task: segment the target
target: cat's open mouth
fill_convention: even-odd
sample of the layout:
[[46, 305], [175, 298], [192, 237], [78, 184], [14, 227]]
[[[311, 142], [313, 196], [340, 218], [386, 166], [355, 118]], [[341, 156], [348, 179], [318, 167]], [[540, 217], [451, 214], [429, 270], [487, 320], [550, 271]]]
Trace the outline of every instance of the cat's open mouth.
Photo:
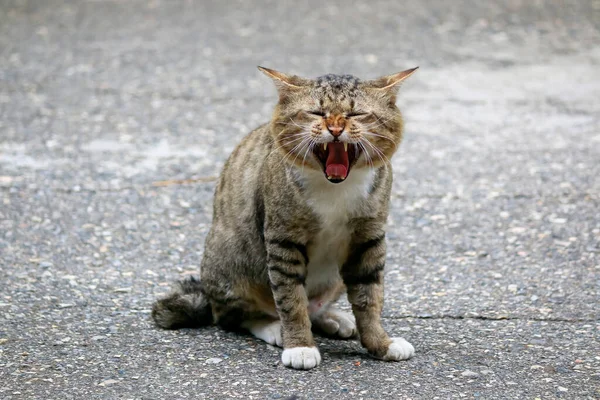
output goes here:
[[340, 183], [346, 179], [352, 166], [358, 155], [359, 150], [354, 145], [343, 142], [328, 142], [330, 143], [319, 144], [314, 147], [314, 153], [319, 161], [321, 162], [326, 178], [333, 183]]

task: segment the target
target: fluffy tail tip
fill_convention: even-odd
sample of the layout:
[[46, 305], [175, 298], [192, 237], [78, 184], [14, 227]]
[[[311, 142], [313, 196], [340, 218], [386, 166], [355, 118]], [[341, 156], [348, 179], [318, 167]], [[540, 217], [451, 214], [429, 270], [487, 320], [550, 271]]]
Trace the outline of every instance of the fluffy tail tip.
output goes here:
[[187, 279], [189, 280], [179, 282], [174, 291], [166, 297], [158, 300], [154, 303], [152, 310], [152, 317], [158, 326], [165, 329], [194, 328], [212, 324], [212, 316], [210, 304], [206, 299], [201, 292], [200, 281], [194, 278]]

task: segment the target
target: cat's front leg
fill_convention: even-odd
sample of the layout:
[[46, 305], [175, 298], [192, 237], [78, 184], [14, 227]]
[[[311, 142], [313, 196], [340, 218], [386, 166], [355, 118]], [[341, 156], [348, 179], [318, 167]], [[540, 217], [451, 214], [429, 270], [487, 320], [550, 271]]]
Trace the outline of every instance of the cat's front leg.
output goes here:
[[403, 338], [390, 338], [384, 330], [381, 323], [381, 314], [383, 306], [384, 292], [383, 278], [384, 272], [386, 249], [384, 232], [367, 239], [363, 239], [352, 244], [352, 248], [347, 261], [342, 268], [342, 276], [347, 288], [348, 298], [352, 306], [362, 344], [374, 357], [389, 361], [394, 361], [408, 359], [414, 355], [414, 347]]
[[289, 240], [267, 240], [267, 265], [270, 282], [278, 314], [281, 321], [284, 350], [282, 354], [282, 361], [285, 366], [297, 369], [312, 369], [321, 363], [321, 356], [315, 344], [311, 329], [311, 323], [307, 309], [308, 301], [304, 285], [307, 271], [307, 258], [305, 245]]

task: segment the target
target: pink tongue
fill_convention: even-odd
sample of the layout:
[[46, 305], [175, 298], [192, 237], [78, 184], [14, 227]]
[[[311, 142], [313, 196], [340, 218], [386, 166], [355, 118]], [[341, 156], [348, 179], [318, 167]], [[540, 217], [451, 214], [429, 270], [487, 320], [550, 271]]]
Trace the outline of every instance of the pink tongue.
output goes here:
[[339, 179], [344, 179], [347, 177], [349, 165], [348, 153], [344, 149], [343, 143], [339, 142], [331, 142], [327, 145], [329, 146], [329, 150], [326, 162], [326, 169], [325, 171], [328, 178]]

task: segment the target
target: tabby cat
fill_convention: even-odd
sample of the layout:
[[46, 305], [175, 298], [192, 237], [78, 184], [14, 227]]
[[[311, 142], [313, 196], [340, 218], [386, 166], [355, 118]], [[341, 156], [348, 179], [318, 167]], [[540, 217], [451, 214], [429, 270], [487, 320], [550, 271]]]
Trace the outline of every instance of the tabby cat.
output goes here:
[[[383, 302], [383, 279], [386, 254], [385, 230], [392, 180], [391, 158], [402, 139], [403, 121], [395, 102], [399, 84], [414, 72], [416, 68], [370, 81], [362, 81], [351, 75], [327, 75], [311, 80], [259, 67], [276, 85], [279, 97], [271, 122], [258, 128], [245, 137], [228, 159], [218, 182], [214, 199], [213, 223], [206, 240], [199, 280], [191, 279], [180, 282], [172, 293], [154, 304], [152, 314], [156, 323], [163, 328], [197, 327], [214, 323], [228, 330], [243, 329], [270, 344], [283, 347], [282, 364], [297, 369], [312, 369], [321, 363], [321, 356], [313, 338], [312, 328], [331, 337], [346, 339], [358, 336], [362, 344], [373, 357], [391, 361], [407, 359], [414, 355], [414, 347], [401, 337], [389, 338], [380, 321]], [[333, 304], [346, 291], [354, 315], [342, 311]]]

